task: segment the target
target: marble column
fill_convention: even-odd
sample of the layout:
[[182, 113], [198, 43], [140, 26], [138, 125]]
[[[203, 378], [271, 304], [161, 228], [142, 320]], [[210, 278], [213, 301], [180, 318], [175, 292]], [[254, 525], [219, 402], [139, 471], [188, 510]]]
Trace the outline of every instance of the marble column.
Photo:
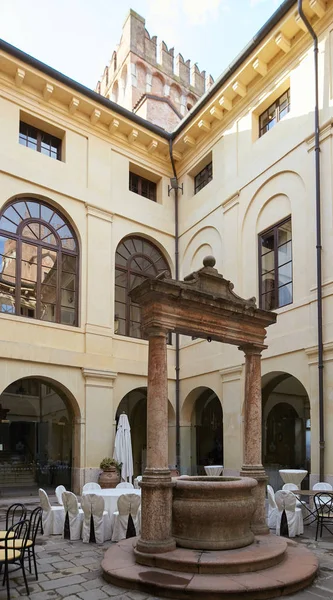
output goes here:
[[266, 521], [265, 504], [267, 477], [264, 469], [262, 465], [262, 413], [261, 390], [261, 353], [262, 349], [250, 345], [239, 348], [245, 353], [245, 372], [244, 425], [243, 465], [240, 475], [246, 477], [252, 477], [258, 481], [258, 486], [254, 489], [253, 493], [256, 497], [256, 508], [251, 526], [253, 533], [258, 534], [270, 533]]
[[[175, 549], [175, 542], [171, 535], [172, 529], [172, 482], [168, 462], [168, 438], [167, 351], [167, 331], [157, 327], [152, 327], [147, 331], [149, 338], [148, 373], [147, 412], [147, 453], [146, 458], [147, 464], [140, 486], [142, 490], [141, 521], [141, 535], [137, 543], [136, 550], [140, 553], [161, 553]], [[137, 554], [137, 562], [141, 560]]]

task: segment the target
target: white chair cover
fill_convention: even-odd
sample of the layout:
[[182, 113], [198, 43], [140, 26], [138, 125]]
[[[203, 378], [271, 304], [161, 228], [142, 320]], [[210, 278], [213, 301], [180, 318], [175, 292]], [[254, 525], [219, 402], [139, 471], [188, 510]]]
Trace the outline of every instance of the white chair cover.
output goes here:
[[268, 508], [268, 527], [275, 530], [278, 516], [278, 510], [277, 505], [275, 501], [273, 486], [267, 485]]
[[112, 516], [112, 541], [119, 541], [126, 538], [129, 514], [131, 514], [137, 535], [138, 535], [140, 529], [139, 516], [139, 511], [141, 500], [140, 496], [136, 494], [124, 494], [119, 497], [117, 503], [118, 511], [114, 512]]
[[107, 511], [104, 510], [104, 498], [95, 494], [85, 494], [82, 499], [82, 506], [84, 514], [82, 533], [82, 538], [84, 543], [89, 543], [91, 534], [91, 516], [93, 520], [96, 544], [101, 544], [105, 541], [111, 539], [111, 520]]
[[66, 490], [65, 486], [61, 485], [58, 485], [55, 490], [55, 494], [57, 498], [58, 504], [61, 506], [63, 506], [62, 497], [63, 492], [67, 491]]
[[85, 484], [82, 489], [82, 492], [92, 492], [92, 493], [96, 490], [100, 490], [102, 489], [100, 485], [98, 483], [94, 482], [89, 482]]
[[[282, 490], [290, 491], [297, 490], [299, 489], [296, 483], [286, 483], [282, 486]], [[300, 509], [304, 508], [301, 501], [296, 497], [296, 506], [302, 508]], [[304, 517], [306, 515], [306, 511], [305, 513]]]
[[51, 506], [47, 493], [42, 489], [40, 487], [39, 492], [40, 503], [43, 511], [42, 516], [43, 531], [46, 536], [51, 535], [60, 535], [63, 531], [65, 516], [65, 514], [63, 506]]
[[69, 522], [69, 526], [70, 540], [77, 540], [81, 539], [82, 526], [84, 514], [82, 509], [79, 509], [77, 497], [71, 492], [65, 491], [62, 496], [65, 514], [65, 521], [63, 529], [63, 537], [65, 537], [66, 517], [68, 514]]
[[288, 524], [289, 537], [294, 537], [297, 535], [301, 535], [304, 531], [302, 512], [301, 508], [296, 507], [296, 498], [294, 494], [290, 491], [284, 490], [278, 490], [275, 495], [275, 499], [278, 509], [278, 518], [276, 524], [276, 534], [280, 536], [280, 530], [281, 518], [283, 510], [285, 510]]
[[136, 489], [140, 489], [139, 483], [142, 481], [142, 476], [141, 475], [137, 476], [134, 480], [134, 488]]
[[[324, 491], [333, 491], [333, 488], [331, 484], [324, 482], [319, 482], [313, 485], [313, 490]], [[319, 497], [321, 498], [323, 502], [327, 502], [329, 498], [328, 496], [323, 495]], [[317, 499], [315, 497], [315, 503], [317, 503]]]
[[128, 482], [121, 482], [115, 486], [117, 487], [115, 488], [123, 488], [134, 489], [134, 485], [132, 483]]

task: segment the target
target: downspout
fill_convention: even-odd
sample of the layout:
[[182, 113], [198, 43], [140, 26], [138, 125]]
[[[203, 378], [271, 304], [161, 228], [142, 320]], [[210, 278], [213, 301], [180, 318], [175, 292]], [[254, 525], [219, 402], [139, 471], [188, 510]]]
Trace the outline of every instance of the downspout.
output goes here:
[[[176, 467], [180, 472], [180, 397], [180, 347], [179, 334], [176, 332], [175, 347], [176, 354], [175, 359], [175, 385], [176, 383], [175, 394], [176, 420]], [[175, 199], [175, 279], [179, 281], [179, 232], [178, 187], [174, 189]], [[178, 182], [172, 151], [172, 138], [169, 141], [169, 148], [170, 158], [174, 175]]]
[[321, 229], [321, 204], [320, 181], [320, 156], [319, 133], [319, 104], [318, 81], [318, 38], [315, 32], [304, 13], [302, 7], [302, 0], [298, 0], [298, 9], [300, 17], [306, 26], [313, 39], [314, 61], [315, 89], [315, 109], [314, 113], [315, 135], [315, 172], [316, 228], [316, 249], [317, 281], [317, 325], [318, 347], [318, 380], [319, 402], [319, 480], [324, 482], [324, 452], [325, 448], [324, 429], [324, 412], [323, 361], [323, 321], [322, 298], [322, 252]]

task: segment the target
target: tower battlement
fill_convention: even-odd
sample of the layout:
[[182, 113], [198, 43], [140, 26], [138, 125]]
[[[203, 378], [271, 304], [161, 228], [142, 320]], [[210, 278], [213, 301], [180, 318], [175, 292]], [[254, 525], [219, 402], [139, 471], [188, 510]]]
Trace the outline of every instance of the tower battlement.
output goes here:
[[[164, 39], [159, 43], [156, 35], [151, 36], [145, 25], [145, 19], [137, 13], [131, 9], [125, 20], [119, 44], [113, 53], [110, 62], [105, 68], [102, 76], [96, 87], [97, 92], [129, 108], [133, 109], [141, 98], [146, 94], [167, 98], [172, 103], [179, 114], [184, 115], [203, 94], [207, 91], [214, 81], [211, 75], [207, 76], [205, 70], [201, 71], [196, 63], [192, 64], [190, 60], [185, 60], [183, 55], [179, 53], [175, 56], [173, 47], [169, 48]], [[133, 89], [129, 94], [129, 87]]]

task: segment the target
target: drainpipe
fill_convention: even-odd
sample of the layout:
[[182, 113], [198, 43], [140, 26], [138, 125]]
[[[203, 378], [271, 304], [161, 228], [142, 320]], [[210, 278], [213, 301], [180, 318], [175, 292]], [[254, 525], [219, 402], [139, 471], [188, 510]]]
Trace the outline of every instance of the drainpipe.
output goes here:
[[[176, 416], [176, 467], [180, 472], [180, 347], [179, 334], [176, 332], [175, 347], [176, 354], [175, 361], [175, 367], [176, 385], [175, 394]], [[178, 188], [174, 189], [175, 199], [175, 279], [179, 281], [179, 227], [178, 204]], [[178, 182], [172, 151], [172, 138], [169, 141], [169, 148], [170, 158], [174, 175]]]
[[322, 298], [322, 252], [321, 229], [321, 204], [320, 181], [320, 156], [319, 133], [318, 65], [318, 38], [303, 11], [302, 4], [302, 0], [298, 0], [298, 9], [300, 17], [306, 26], [313, 39], [314, 61], [315, 91], [315, 109], [314, 114], [315, 136], [315, 190], [316, 212], [316, 241], [317, 285], [317, 325], [318, 347], [318, 378], [319, 400], [319, 480], [324, 482], [324, 452], [325, 448], [324, 431], [324, 412], [323, 361], [323, 321]]

